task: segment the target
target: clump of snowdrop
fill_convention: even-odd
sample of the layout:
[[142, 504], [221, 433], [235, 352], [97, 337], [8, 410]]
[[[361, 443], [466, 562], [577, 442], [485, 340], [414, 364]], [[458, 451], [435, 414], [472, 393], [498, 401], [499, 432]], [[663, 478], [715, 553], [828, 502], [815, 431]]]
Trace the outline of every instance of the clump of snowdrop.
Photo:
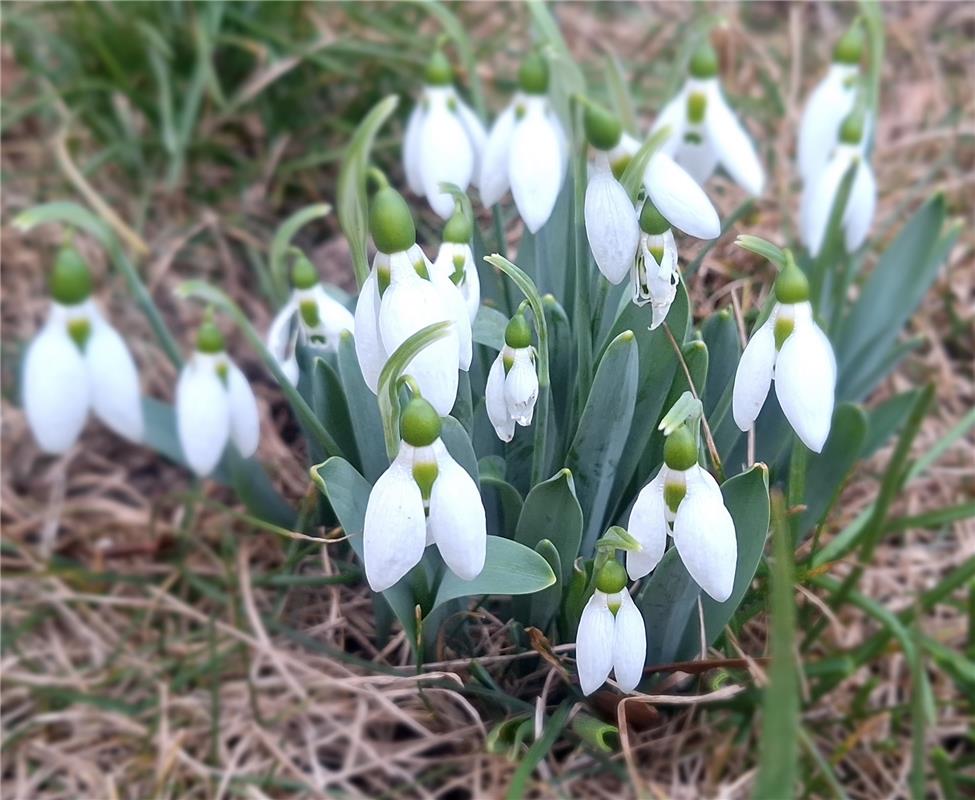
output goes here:
[[805, 184], [800, 205], [800, 236], [814, 258], [822, 250], [830, 218], [844, 177], [851, 168], [855, 171], [847, 202], [840, 220], [846, 251], [852, 252], [859, 248], [866, 239], [875, 212], [877, 195], [876, 181], [865, 151], [865, 116], [861, 109], [855, 109], [846, 116], [841, 127], [838, 141], [823, 169]]
[[576, 662], [581, 687], [584, 694], [589, 695], [606, 682], [612, 670], [621, 691], [633, 692], [642, 677], [646, 656], [646, 630], [644, 620], [626, 588], [627, 572], [617, 560], [610, 559], [598, 569], [595, 580], [596, 587], [581, 614], [576, 640]]
[[40, 448], [51, 454], [64, 453], [75, 443], [83, 428], [90, 410], [114, 432], [132, 441], [141, 441], [143, 434], [143, 416], [139, 390], [139, 377], [130, 351], [122, 338], [101, 313], [91, 298], [91, 278], [87, 267], [75, 249], [66, 246], [57, 255], [50, 282], [52, 302], [45, 324], [29, 345], [25, 358], [22, 387], [24, 408], [31, 431]]
[[539, 389], [539, 383], [536, 370], [534, 349], [531, 344], [531, 332], [528, 322], [522, 313], [517, 313], [509, 322], [505, 331], [505, 344], [492, 366], [488, 376], [485, 392], [485, 403], [488, 416], [498, 436], [502, 441], [509, 442], [513, 439], [516, 424], [525, 427], [531, 425]]
[[686, 423], [681, 423], [667, 436], [664, 447], [664, 463], [656, 475], [640, 492], [631, 510], [627, 530], [642, 546], [642, 550], [627, 552], [626, 567], [631, 579], [641, 578], [653, 570], [664, 555], [667, 536], [671, 535], [683, 564], [694, 581], [714, 600], [722, 603], [729, 598], [733, 589], [737, 559], [737, 542], [734, 522], [724, 503], [721, 491], [716, 481], [698, 462], [698, 437]]
[[443, 240], [432, 266], [432, 274], [439, 280], [449, 280], [457, 286], [464, 300], [470, 322], [473, 324], [480, 304], [480, 282], [470, 243], [473, 229], [471, 221], [466, 210], [458, 204], [443, 230]]
[[364, 520], [364, 561], [367, 580], [374, 591], [383, 591], [396, 583], [420, 561], [427, 546], [435, 543], [447, 567], [461, 579], [471, 580], [481, 573], [486, 557], [486, 515], [476, 483], [448, 452], [441, 438], [441, 419], [435, 408], [418, 394], [407, 403], [400, 417], [401, 443], [391, 465], [377, 480], [370, 493]]
[[223, 335], [209, 317], [199, 328], [194, 352], [182, 368], [177, 384], [175, 406], [178, 436], [186, 462], [195, 473], [201, 477], [210, 474], [218, 463], [230, 441], [245, 459], [256, 451], [259, 441], [260, 424], [257, 404], [251, 387], [240, 369], [226, 354]]
[[481, 158], [487, 136], [481, 121], [457, 93], [453, 85], [454, 76], [449, 62], [442, 51], [436, 50], [428, 63], [424, 74], [425, 84], [420, 98], [410, 115], [403, 139], [403, 162], [408, 185], [414, 193], [425, 196], [435, 212], [443, 218], [449, 217], [454, 208], [454, 199], [440, 188], [442, 183], [451, 183], [465, 191], [471, 182], [478, 183]]
[[364, 378], [371, 391], [377, 392], [380, 373], [387, 360], [404, 341], [427, 325], [445, 321], [454, 323], [445, 336], [426, 347], [411, 360], [405, 370], [417, 383], [423, 396], [442, 415], [448, 414], [456, 399], [459, 369], [468, 370], [472, 357], [472, 338], [469, 314], [461, 292], [448, 277], [439, 276], [417, 243], [414, 223], [406, 202], [398, 192], [387, 185], [380, 188], [373, 198], [370, 211], [370, 228], [377, 250], [370, 273], [362, 286], [355, 311], [355, 343], [358, 360]]
[[864, 41], [862, 28], [858, 20], [839, 41], [834, 49], [832, 62], [826, 75], [811, 93], [801, 119], [798, 136], [797, 157], [799, 173], [804, 183], [814, 182], [825, 167], [838, 140], [843, 121], [854, 108], [857, 99], [859, 68]]
[[807, 279], [795, 263], [790, 252], [786, 251], [786, 263], [775, 284], [776, 302], [768, 318], [755, 333], [744, 350], [736, 372], [733, 393], [733, 415], [736, 423], [743, 432], [751, 429], [766, 399], [774, 378], [777, 399], [788, 422], [805, 445], [814, 452], [820, 453], [829, 435], [834, 404], [837, 368], [835, 357], [829, 339], [814, 321]]
[[662, 150], [674, 158], [698, 183], [703, 184], [720, 165], [736, 183], [753, 195], [761, 194], [765, 179], [764, 172], [751, 139], [726, 101], [719, 82], [717, 54], [706, 41], [694, 54], [689, 65], [689, 76], [682, 89], [662, 110], [652, 130], [669, 129], [670, 134]]
[[497, 203], [510, 188], [518, 211], [531, 233], [539, 230], [549, 218], [554, 207], [567, 170], [568, 150], [565, 133], [547, 96], [549, 85], [549, 68], [541, 53], [533, 53], [524, 60], [518, 75], [519, 90], [510, 104], [496, 120], [489, 133], [481, 165], [480, 189], [482, 201], [487, 208]]
[[296, 355], [296, 346], [299, 340], [305, 345], [312, 345], [329, 352], [337, 352], [342, 331], [354, 332], [354, 317], [348, 309], [328, 294], [319, 279], [318, 273], [304, 254], [297, 252], [291, 275], [293, 290], [290, 299], [274, 318], [267, 334], [267, 347], [278, 362], [289, 381], [294, 385], [298, 383], [299, 371]]

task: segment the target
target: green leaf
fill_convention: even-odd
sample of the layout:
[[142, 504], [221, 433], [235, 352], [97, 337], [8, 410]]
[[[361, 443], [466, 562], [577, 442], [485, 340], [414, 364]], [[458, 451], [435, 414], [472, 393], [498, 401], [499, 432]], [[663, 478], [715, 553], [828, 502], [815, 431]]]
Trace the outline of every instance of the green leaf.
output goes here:
[[612, 102], [612, 106], [621, 123], [624, 130], [632, 134], [638, 130], [638, 122], [629, 88], [629, 83], [619, 58], [613, 54], [608, 54], [604, 61], [604, 76]]
[[398, 104], [398, 97], [391, 94], [375, 105], [358, 126], [345, 152], [337, 181], [337, 206], [340, 225], [350, 245], [357, 283], [361, 287], [369, 272], [367, 253], [369, 232], [368, 221], [367, 172], [369, 167], [370, 153], [375, 135]]
[[292, 240], [299, 229], [309, 222], [323, 217], [330, 213], [332, 207], [326, 203], [317, 203], [300, 209], [292, 214], [279, 225], [270, 244], [269, 253], [270, 271], [278, 302], [283, 304], [290, 294], [290, 277], [287, 273], [288, 264], [286, 256]]
[[472, 328], [474, 342], [490, 348], [496, 351], [500, 351], [504, 345], [504, 336], [506, 327], [508, 323], [508, 318], [500, 312], [485, 305], [480, 305]]
[[[537, 765], [547, 754], [558, 739], [569, 720], [570, 713], [574, 705], [574, 701], [570, 698], [563, 701], [549, 719], [544, 721], [542, 735], [534, 741], [516, 770], [512, 778], [505, 796], [506, 800], [519, 800], [527, 796], [526, 783]], [[529, 7], [534, 7], [539, 4], [532, 2]]]
[[293, 508], [275, 489], [262, 465], [252, 458], [244, 459], [231, 447], [225, 455], [223, 462], [229, 474], [234, 490], [251, 515], [261, 520], [286, 529], [292, 529], [297, 515]]
[[543, 539], [534, 546], [534, 551], [544, 558], [556, 577], [556, 581], [548, 587], [527, 597], [529, 608], [526, 621], [544, 632], [557, 613], [561, 601], [562, 587], [559, 578], [563, 573], [559, 552], [553, 543], [548, 539]]
[[40, 225], [51, 223], [67, 224], [84, 231], [93, 236], [107, 250], [113, 245], [114, 235], [109, 226], [87, 209], [77, 203], [70, 201], [55, 201], [34, 206], [19, 213], [13, 220], [13, 226], [23, 232], [27, 232]]
[[514, 538], [523, 507], [523, 500], [518, 490], [496, 473], [485, 472], [485, 457], [479, 463], [481, 494], [487, 516], [489, 533], [507, 538]]
[[[678, 657], [686, 632], [699, 630], [697, 603], [700, 589], [690, 576], [680, 559], [675, 547], [671, 547], [665, 554], [634, 600], [647, 623], [647, 665], [651, 667], [673, 663]], [[687, 639], [697, 644], [696, 652], [700, 651], [699, 642], [700, 634]]]
[[670, 129], [666, 127], [655, 132], [651, 133], [630, 160], [619, 181], [631, 199], [635, 202], [643, 185], [643, 180], [647, 165], [654, 154], [669, 137], [671, 133]]
[[742, 234], [737, 237], [734, 244], [741, 248], [758, 255], [773, 263], [780, 270], [785, 267], [785, 252], [776, 245], [760, 237], [748, 234]]
[[742, 351], [736, 322], [728, 310], [724, 309], [708, 318], [702, 327], [702, 336], [709, 353], [709, 367], [706, 380], [701, 397], [704, 407], [704, 412], [709, 421], [727, 388], [732, 385]]
[[488, 535], [485, 567], [479, 575], [471, 581], [464, 581], [448, 570], [445, 574], [437, 592], [434, 609], [453, 599], [474, 595], [515, 595], [530, 594], [544, 589], [556, 583], [556, 577], [547, 561], [533, 550], [512, 540]]
[[478, 461], [469, 437], [461, 424], [452, 417], [443, 417], [442, 422], [441, 438], [447, 450], [457, 463], [462, 466], [475, 482], [479, 483]]
[[350, 460], [358, 462], [358, 453], [347, 402], [341, 380], [330, 363], [319, 355], [313, 355], [311, 362], [310, 380], [311, 384], [311, 406], [318, 419], [331, 434]]
[[353, 336], [349, 331], [343, 331], [340, 338], [337, 363], [340, 378], [347, 400], [347, 406], [363, 473], [369, 481], [374, 482], [389, 464], [384, 442], [382, 421], [377, 398], [366, 384], [362, 376], [355, 349]]
[[838, 405], [834, 412], [828, 439], [821, 454], [810, 453], [806, 473], [805, 496], [806, 510], [802, 515], [798, 529], [803, 532], [820, 523], [861, 454], [868, 427], [867, 416], [859, 406], [847, 403]]
[[571, 578], [572, 566], [579, 552], [582, 537], [583, 513], [576, 495], [572, 472], [568, 469], [562, 469], [552, 477], [532, 488], [525, 500], [515, 534], [515, 540], [528, 547], [535, 548], [544, 538], [552, 541], [558, 551], [563, 569], [562, 581], [567, 582]]
[[624, 331], [611, 342], [599, 363], [588, 399], [566, 459], [566, 465], [575, 477], [577, 495], [585, 517], [582, 552], [588, 554], [604, 527], [603, 523], [621, 456], [625, 447], [630, 446], [630, 428], [634, 415], [639, 375], [639, 358], [637, 341], [632, 331]]

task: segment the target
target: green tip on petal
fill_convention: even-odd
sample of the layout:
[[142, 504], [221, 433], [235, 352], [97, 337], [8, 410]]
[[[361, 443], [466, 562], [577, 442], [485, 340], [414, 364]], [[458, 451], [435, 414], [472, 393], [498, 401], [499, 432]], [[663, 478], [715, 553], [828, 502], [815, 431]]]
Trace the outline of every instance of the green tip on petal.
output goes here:
[[661, 235], [671, 228], [670, 224], [657, 209], [651, 201], [647, 197], [642, 208], [639, 221], [641, 230], [650, 235]]
[[664, 459], [667, 466], [672, 469], [682, 471], [690, 468], [698, 463], [698, 449], [696, 439], [687, 425], [683, 423], [671, 433], [666, 439], [664, 447]]
[[599, 150], [610, 150], [618, 144], [622, 136], [622, 126], [620, 120], [604, 107], [588, 102], [585, 107], [584, 118], [584, 126], [587, 139], [592, 146]]
[[544, 94], [548, 91], [549, 77], [549, 68], [545, 59], [540, 52], [533, 52], [525, 58], [519, 70], [518, 80], [521, 90], [529, 94]]
[[796, 263], [790, 250], [785, 250], [785, 265], [775, 282], [774, 289], [777, 301], [789, 305], [807, 301], [810, 295], [809, 283], [806, 276]]
[[713, 47], [706, 40], [697, 48], [692, 57], [689, 66], [689, 73], [693, 78], [704, 79], [715, 77], [718, 73], [718, 60], [717, 55]]
[[531, 330], [527, 320], [523, 314], [515, 314], [508, 323], [505, 330], [505, 343], [510, 347], [516, 349], [526, 348], [531, 346]]
[[405, 251], [416, 243], [416, 232], [412, 215], [406, 202], [400, 193], [391, 187], [386, 186], [379, 189], [373, 197], [370, 209], [370, 229], [375, 245], [379, 251], [388, 254]]
[[438, 49], [434, 51], [425, 68], [424, 77], [426, 84], [433, 86], [445, 86], [453, 84], [453, 71], [449, 61], [443, 51]]
[[839, 136], [840, 143], [855, 145], [860, 143], [863, 137], [865, 125], [865, 114], [863, 109], [858, 106], [853, 109], [844, 119], [841, 125]]
[[400, 417], [400, 430], [402, 439], [408, 444], [414, 447], [425, 447], [431, 445], [440, 437], [442, 424], [440, 416], [431, 404], [421, 397], [414, 397], [407, 404]]
[[196, 350], [202, 353], [213, 354], [219, 353], [224, 351], [225, 347], [224, 337], [210, 315], [207, 317], [198, 329], [196, 343]]
[[66, 246], [60, 249], [55, 259], [54, 267], [50, 276], [49, 285], [51, 295], [55, 301], [63, 305], [76, 305], [87, 299], [91, 293], [91, 276], [86, 264], [77, 250], [70, 246]]
[[304, 254], [299, 252], [292, 267], [291, 276], [292, 284], [295, 288], [303, 290], [312, 288], [319, 283], [319, 276], [316, 270], [309, 260]]
[[615, 594], [623, 590], [627, 582], [627, 573], [623, 565], [614, 559], [610, 559], [600, 569], [596, 577], [596, 589], [607, 594]]
[[462, 208], [457, 204], [453, 213], [443, 229], [443, 241], [448, 242], [462, 244], [467, 244], [471, 241], [473, 230], [471, 222]]
[[835, 45], [833, 53], [833, 62], [851, 65], [859, 65], [865, 41], [865, 36], [859, 18], [851, 26]]

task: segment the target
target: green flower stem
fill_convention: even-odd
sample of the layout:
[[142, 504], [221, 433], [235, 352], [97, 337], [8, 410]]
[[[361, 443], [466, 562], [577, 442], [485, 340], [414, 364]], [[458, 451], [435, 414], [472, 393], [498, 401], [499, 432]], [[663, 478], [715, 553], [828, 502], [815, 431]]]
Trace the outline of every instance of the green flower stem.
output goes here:
[[586, 147], [582, 121], [583, 109], [577, 98], [572, 98], [571, 111], [576, 141], [581, 143], [573, 157], [573, 207], [574, 245], [574, 299], [572, 313], [572, 320], [577, 342], [577, 409], [581, 412], [585, 405], [593, 378], [593, 363], [591, 325], [589, 253], [585, 230], [584, 213], [585, 190], [587, 181], [587, 166]]
[[546, 473], [546, 458], [548, 438], [548, 420], [550, 409], [550, 382], [548, 329], [541, 298], [535, 284], [527, 274], [503, 256], [496, 254], [484, 258], [487, 262], [509, 276], [522, 292], [530, 305], [535, 318], [538, 337], [538, 372], [539, 390], [534, 419], [535, 437], [532, 458], [531, 482], [534, 486], [543, 479]]
[[805, 490], [808, 455], [808, 450], [798, 436], [794, 434], [794, 441], [790, 458], [788, 485], [788, 504], [791, 517], [791, 530], [793, 547], [798, 544], [801, 516], [797, 509], [803, 505], [805, 498]]
[[340, 456], [347, 459], [341, 448], [325, 428], [304, 399], [283, 373], [277, 361], [268, 350], [261, 336], [254, 328], [241, 309], [224, 292], [201, 281], [192, 280], [183, 284], [179, 291], [183, 296], [196, 298], [213, 305], [229, 315], [244, 334], [255, 351], [260, 355], [266, 366], [273, 375], [302, 423], [323, 449], [328, 456]]

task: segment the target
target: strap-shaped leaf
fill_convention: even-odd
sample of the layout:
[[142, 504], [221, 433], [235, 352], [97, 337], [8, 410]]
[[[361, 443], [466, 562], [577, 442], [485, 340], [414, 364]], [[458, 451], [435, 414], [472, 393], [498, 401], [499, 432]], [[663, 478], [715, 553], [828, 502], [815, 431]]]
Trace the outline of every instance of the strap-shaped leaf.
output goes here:
[[810, 452], [805, 479], [805, 507], [798, 530], [805, 531], [818, 524], [831, 506], [850, 471], [860, 457], [868, 427], [867, 416], [859, 406], [845, 403], [836, 407], [833, 415], [829, 436], [821, 453], [817, 455]]
[[655, 152], [660, 148], [670, 135], [670, 129], [666, 127], [649, 135], [631, 159], [620, 178], [620, 183], [632, 200], [636, 201], [641, 189], [646, 168]]
[[347, 331], [342, 331], [340, 338], [337, 363], [340, 377], [347, 400], [349, 413], [359, 455], [363, 474], [369, 481], [374, 482], [389, 465], [389, 461], [385, 447], [382, 422], [377, 399], [364, 381], [356, 354], [353, 335]]
[[562, 579], [565, 583], [571, 578], [572, 566], [579, 553], [583, 529], [583, 513], [576, 495], [572, 472], [568, 469], [562, 469], [550, 478], [532, 488], [525, 500], [515, 534], [515, 540], [534, 549], [542, 539], [549, 539], [558, 550], [563, 570]]
[[290, 285], [289, 277], [287, 273], [287, 252], [294, 237], [300, 228], [312, 221], [323, 217], [330, 213], [332, 207], [326, 203], [318, 203], [300, 209], [284, 220], [278, 227], [272, 239], [269, 250], [270, 272], [278, 303], [284, 303], [290, 293], [289, 289]]
[[506, 316], [495, 309], [481, 305], [478, 310], [472, 329], [474, 342], [490, 348], [496, 351], [500, 351], [504, 345], [504, 335], [508, 320]]

